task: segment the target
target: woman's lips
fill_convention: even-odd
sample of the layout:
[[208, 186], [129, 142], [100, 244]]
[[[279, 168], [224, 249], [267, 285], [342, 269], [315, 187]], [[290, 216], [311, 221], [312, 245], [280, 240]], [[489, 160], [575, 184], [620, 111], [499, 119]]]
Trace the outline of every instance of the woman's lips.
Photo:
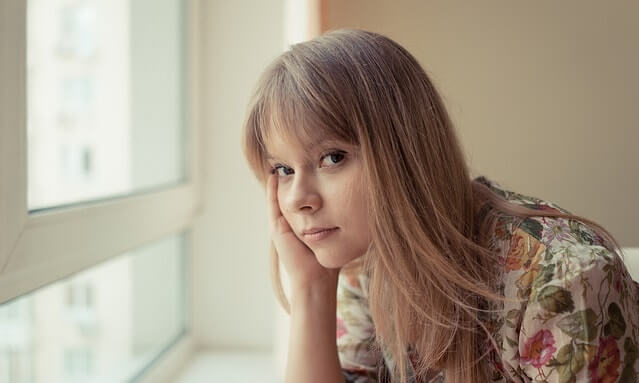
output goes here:
[[310, 241], [318, 241], [326, 238], [337, 231], [340, 228], [335, 228], [329, 229], [310, 234], [304, 234], [303, 236], [305, 240]]

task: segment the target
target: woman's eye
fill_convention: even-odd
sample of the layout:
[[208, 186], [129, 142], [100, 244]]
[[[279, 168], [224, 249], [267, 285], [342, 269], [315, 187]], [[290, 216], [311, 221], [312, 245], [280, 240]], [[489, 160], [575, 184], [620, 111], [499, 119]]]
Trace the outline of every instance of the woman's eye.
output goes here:
[[336, 152], [331, 152], [323, 156], [322, 160], [323, 164], [325, 160], [331, 161], [327, 164], [331, 165], [335, 165], [340, 162], [343, 161], [345, 153], [340, 151], [334, 151]]
[[[346, 152], [340, 151], [333, 151], [321, 157], [322, 164], [326, 164], [328, 166], [333, 166], [337, 165], [344, 160]], [[280, 164], [275, 164], [271, 169], [271, 175], [276, 173], [280, 176], [286, 176], [290, 175], [294, 173], [293, 169], [292, 169]]]
[[[289, 169], [281, 165], [275, 165], [272, 169], [272, 173], [276, 173], [281, 176], [285, 176], [291, 174], [292, 172], [291, 169]], [[284, 172], [280, 172], [280, 170], [284, 170]], [[291, 172], [291, 173], [287, 173], [287, 172]]]

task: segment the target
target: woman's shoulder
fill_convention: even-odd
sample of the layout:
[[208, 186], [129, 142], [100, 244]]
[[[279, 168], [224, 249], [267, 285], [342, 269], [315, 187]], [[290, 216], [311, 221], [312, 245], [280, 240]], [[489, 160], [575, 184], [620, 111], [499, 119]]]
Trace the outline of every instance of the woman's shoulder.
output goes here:
[[533, 219], [526, 219], [512, 234], [508, 250], [503, 259], [503, 287], [507, 296], [535, 300], [542, 291], [555, 291], [560, 286], [571, 288], [578, 282], [587, 284], [589, 278], [601, 279], [612, 273], [631, 280], [623, 261], [619, 255], [592, 238], [589, 228], [570, 229], [571, 224], [562, 220], [542, 218], [539, 222]]
[[[597, 380], [633, 376], [636, 365], [635, 355], [639, 346], [639, 284], [632, 279], [621, 257], [588, 225], [572, 219], [534, 216], [525, 218], [511, 218], [509, 229], [496, 234], [504, 241], [506, 250], [502, 255], [500, 289], [505, 297], [522, 300], [506, 302], [495, 322], [499, 330], [496, 334], [500, 348], [499, 369], [512, 375], [540, 378], [557, 375], [561, 381], [574, 381], [577, 377]], [[511, 201], [535, 209], [553, 209], [566, 213], [570, 213], [556, 204], [501, 188], [502, 195]]]
[[[564, 281], [575, 279], [582, 273], [592, 269], [592, 272], [603, 272], [612, 268], [616, 270], [623, 266], [623, 262], [591, 225], [571, 218], [534, 216], [524, 218], [502, 214], [494, 234], [496, 240], [501, 243], [504, 278], [510, 281], [518, 290], [515, 295], [520, 298], [525, 297], [534, 292], [530, 288], [559, 278]], [[555, 211], [560, 213], [573, 214], [566, 209], [553, 202], [536, 197], [512, 191], [485, 177], [480, 177], [475, 180], [481, 182], [510, 202], [535, 210], [544, 211]]]
[[481, 184], [487, 187], [492, 191], [499, 195], [510, 202], [535, 210], [544, 210], [557, 211], [570, 214], [570, 212], [566, 209], [553, 202], [531, 195], [521, 193], [505, 187], [493, 179], [488, 178], [485, 176], [478, 176], [473, 181]]
[[[525, 218], [504, 214], [500, 214], [499, 224], [494, 235], [501, 241], [507, 241], [507, 246], [517, 246], [521, 240], [525, 240], [532, 245], [537, 245], [544, 250], [549, 249], [543, 255], [548, 257], [548, 252], [555, 253], [574, 246], [580, 247], [587, 246], [605, 246], [605, 241], [591, 226], [577, 220], [560, 217], [550, 217], [534, 216]], [[511, 203], [531, 209], [546, 212], [555, 212], [567, 214], [573, 213], [554, 202], [533, 196], [509, 190], [493, 180], [480, 176], [474, 180], [483, 184]]]

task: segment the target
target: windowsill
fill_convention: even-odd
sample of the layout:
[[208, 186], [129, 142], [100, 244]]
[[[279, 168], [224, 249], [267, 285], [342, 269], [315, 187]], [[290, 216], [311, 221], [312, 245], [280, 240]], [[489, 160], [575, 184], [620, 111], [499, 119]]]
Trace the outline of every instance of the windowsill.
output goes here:
[[271, 352], [205, 350], [196, 353], [184, 369], [178, 376], [174, 383], [215, 383], [219, 382], [230, 383], [245, 383], [249, 382], [272, 383], [280, 383], [282, 380], [277, 377], [275, 360]]

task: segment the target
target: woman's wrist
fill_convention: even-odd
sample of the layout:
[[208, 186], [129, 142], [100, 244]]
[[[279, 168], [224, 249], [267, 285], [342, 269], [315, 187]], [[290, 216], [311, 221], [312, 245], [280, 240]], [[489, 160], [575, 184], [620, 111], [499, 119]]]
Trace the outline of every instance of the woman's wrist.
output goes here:
[[338, 280], [337, 275], [325, 279], [308, 284], [293, 284], [291, 296], [291, 305], [292, 309], [301, 306], [307, 306], [328, 305], [335, 306], [337, 298], [337, 284]]

